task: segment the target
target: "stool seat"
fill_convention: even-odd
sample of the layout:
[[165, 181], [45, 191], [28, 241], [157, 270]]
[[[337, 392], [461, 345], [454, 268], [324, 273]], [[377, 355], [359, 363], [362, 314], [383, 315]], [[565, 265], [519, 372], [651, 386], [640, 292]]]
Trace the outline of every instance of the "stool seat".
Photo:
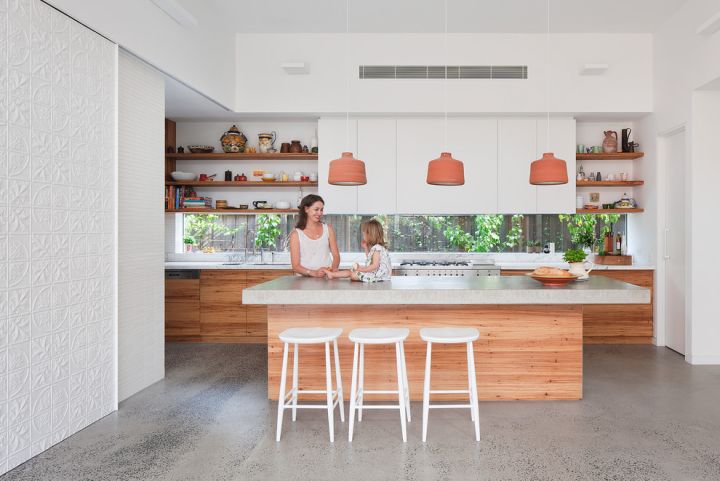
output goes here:
[[359, 328], [352, 330], [349, 334], [349, 338], [353, 343], [368, 344], [383, 344], [403, 342], [409, 335], [409, 328]]
[[479, 331], [474, 328], [450, 327], [444, 327], [440, 328], [420, 328], [420, 336], [423, 341], [441, 343], [465, 343], [474, 341], [479, 338]]
[[310, 327], [308, 328], [291, 328], [284, 331], [279, 334], [280, 340], [286, 343], [301, 344], [312, 344], [328, 342], [335, 340], [342, 334], [342, 328], [330, 328]]

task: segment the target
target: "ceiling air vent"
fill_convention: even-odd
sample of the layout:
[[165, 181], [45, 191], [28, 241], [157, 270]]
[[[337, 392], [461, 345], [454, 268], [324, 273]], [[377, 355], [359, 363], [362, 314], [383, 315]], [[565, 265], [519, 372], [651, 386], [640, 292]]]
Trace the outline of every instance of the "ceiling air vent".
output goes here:
[[[514, 66], [497, 66], [475, 65], [449, 66], [428, 65], [424, 66], [416, 65], [359, 65], [359, 79], [441, 79], [445, 78], [452, 79], [527, 79], [528, 69], [526, 65]], [[447, 77], [444, 75], [447, 67]]]

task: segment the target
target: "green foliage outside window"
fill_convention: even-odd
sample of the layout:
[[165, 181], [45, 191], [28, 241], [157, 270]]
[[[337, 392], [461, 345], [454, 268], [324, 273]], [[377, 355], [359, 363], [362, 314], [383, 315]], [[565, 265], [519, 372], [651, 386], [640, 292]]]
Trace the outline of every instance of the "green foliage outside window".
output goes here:
[[263, 248], [275, 247], [282, 232], [279, 227], [281, 223], [280, 215], [274, 214], [263, 214], [257, 216], [256, 225], [256, 234], [254, 242], [256, 247]]
[[203, 251], [208, 250], [215, 250], [213, 244], [221, 240], [225, 241], [229, 240], [237, 233], [239, 229], [230, 227], [221, 221], [219, 215], [207, 214], [197, 214], [185, 215], [185, 238], [190, 238], [194, 240], [193, 244]]

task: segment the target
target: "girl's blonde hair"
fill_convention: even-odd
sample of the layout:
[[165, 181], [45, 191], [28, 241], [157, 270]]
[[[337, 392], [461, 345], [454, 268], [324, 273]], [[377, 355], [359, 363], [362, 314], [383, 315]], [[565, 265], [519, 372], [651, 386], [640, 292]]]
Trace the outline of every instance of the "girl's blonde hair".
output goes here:
[[385, 247], [384, 233], [382, 225], [380, 222], [374, 219], [366, 221], [361, 224], [361, 232], [365, 235], [368, 246], [371, 247], [377, 244]]

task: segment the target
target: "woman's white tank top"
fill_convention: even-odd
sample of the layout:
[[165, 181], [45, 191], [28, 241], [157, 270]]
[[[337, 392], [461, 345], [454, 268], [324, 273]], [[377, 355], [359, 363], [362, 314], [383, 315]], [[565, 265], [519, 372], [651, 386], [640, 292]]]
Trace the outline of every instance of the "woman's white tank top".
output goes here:
[[329, 236], [329, 229], [327, 224], [323, 224], [323, 231], [321, 236], [317, 239], [312, 239], [305, 234], [302, 230], [296, 228], [300, 245], [300, 264], [309, 269], [314, 270], [323, 267], [328, 267], [332, 265], [332, 256], [330, 251]]

